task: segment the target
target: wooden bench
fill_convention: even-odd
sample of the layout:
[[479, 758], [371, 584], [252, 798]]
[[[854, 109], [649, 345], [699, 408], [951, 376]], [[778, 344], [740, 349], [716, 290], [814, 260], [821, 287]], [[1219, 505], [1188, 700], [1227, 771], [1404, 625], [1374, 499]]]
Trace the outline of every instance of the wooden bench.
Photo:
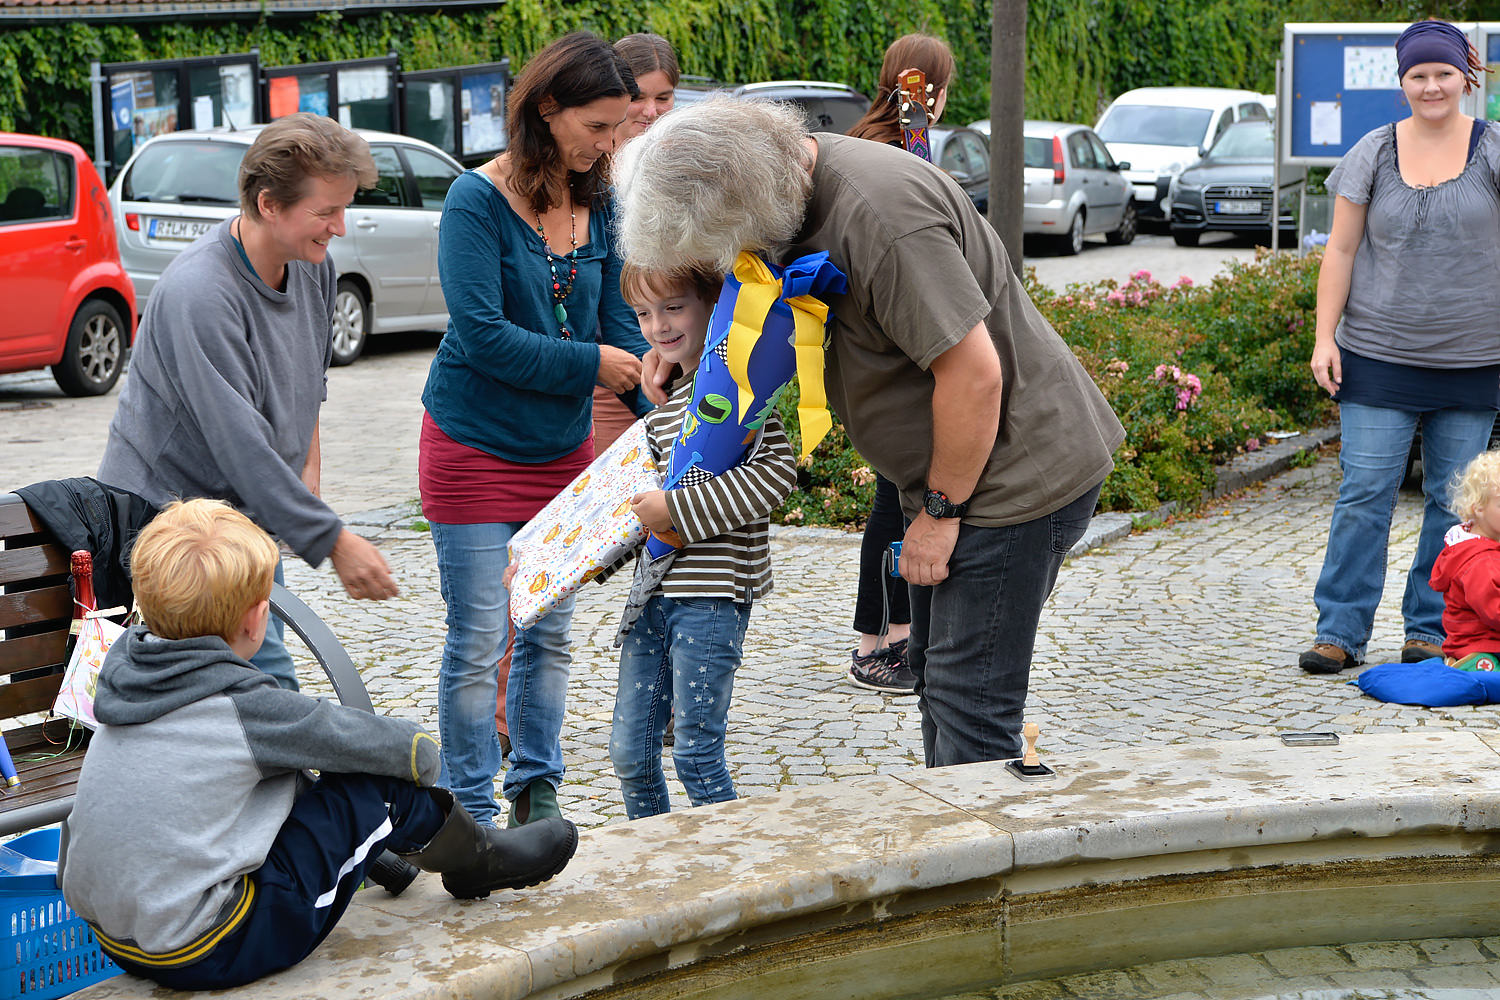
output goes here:
[[[68, 651], [68, 634], [74, 611], [70, 584], [70, 556], [35, 517], [17, 494], [0, 494], [0, 673], [7, 681], [0, 684], [0, 727], [22, 783], [0, 795], [0, 836], [58, 823], [69, 813], [86, 743], [86, 730], [70, 732], [65, 719], [21, 725], [17, 721], [49, 711], [60, 688]], [[373, 712], [373, 706], [351, 658], [326, 624], [302, 601], [279, 585], [274, 585], [270, 601], [273, 612], [303, 640], [329, 678], [341, 703]]]

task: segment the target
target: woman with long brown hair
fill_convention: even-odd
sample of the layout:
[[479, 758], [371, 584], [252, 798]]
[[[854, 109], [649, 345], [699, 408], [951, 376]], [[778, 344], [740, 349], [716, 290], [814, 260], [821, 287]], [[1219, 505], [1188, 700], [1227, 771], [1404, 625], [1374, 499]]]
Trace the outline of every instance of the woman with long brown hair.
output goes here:
[[[428, 375], [418, 467], [422, 500], [436, 549], [448, 628], [439, 676], [439, 724], [443, 749], [443, 778], [468, 811], [483, 822], [499, 814], [493, 784], [502, 764], [494, 717], [497, 695], [497, 663], [509, 627], [504, 576], [509, 538], [592, 461], [591, 404], [595, 384], [620, 394], [637, 386], [646, 343], [620, 293], [607, 180], [614, 135], [638, 91], [629, 68], [605, 41], [585, 31], [552, 42], [527, 63], [508, 98], [509, 150], [455, 180], [445, 203], [439, 242], [439, 273], [452, 318]], [[512, 750], [504, 794], [513, 802], [510, 824], [559, 813], [555, 791], [563, 771], [559, 737], [569, 668], [570, 599], [532, 628], [517, 631], [507, 704]]]
[[[876, 472], [874, 499], [861, 544], [858, 586], [853, 624], [858, 637], [848, 675], [853, 684], [867, 689], [898, 695], [915, 695], [916, 677], [905, 660], [911, 617], [906, 582], [884, 575], [883, 562], [890, 544], [904, 537], [905, 523], [897, 488]], [[931, 88], [932, 102], [928, 110], [929, 120], [936, 121], [943, 111], [956, 63], [947, 42], [930, 35], [915, 33], [899, 37], [885, 52], [875, 100], [868, 111], [846, 134], [901, 147], [899, 77], [913, 69], [922, 70]]]

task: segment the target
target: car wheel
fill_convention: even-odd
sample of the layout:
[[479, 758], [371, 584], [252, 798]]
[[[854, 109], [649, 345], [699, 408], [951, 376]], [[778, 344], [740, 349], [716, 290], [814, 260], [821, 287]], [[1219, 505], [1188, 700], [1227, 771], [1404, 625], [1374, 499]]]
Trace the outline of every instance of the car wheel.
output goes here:
[[1177, 245], [1185, 247], [1195, 247], [1199, 245], [1201, 233], [1195, 230], [1174, 229], [1172, 231], [1172, 235]]
[[1106, 234], [1106, 241], [1112, 245], [1123, 245], [1130, 244], [1135, 237], [1137, 230], [1137, 216], [1135, 208], [1132, 202], [1127, 202], [1118, 228]]
[[1076, 255], [1082, 251], [1084, 238], [1084, 212], [1080, 209], [1070, 220], [1068, 231], [1058, 239], [1058, 251], [1064, 255]]
[[338, 366], [350, 365], [361, 355], [370, 331], [371, 319], [367, 297], [358, 284], [351, 279], [343, 278], [338, 281], [333, 317], [333, 341], [332, 364]]
[[51, 368], [54, 379], [68, 396], [89, 396], [105, 394], [114, 386], [122, 370], [128, 335], [128, 330], [117, 309], [106, 300], [90, 299], [82, 305], [72, 320], [62, 360]]

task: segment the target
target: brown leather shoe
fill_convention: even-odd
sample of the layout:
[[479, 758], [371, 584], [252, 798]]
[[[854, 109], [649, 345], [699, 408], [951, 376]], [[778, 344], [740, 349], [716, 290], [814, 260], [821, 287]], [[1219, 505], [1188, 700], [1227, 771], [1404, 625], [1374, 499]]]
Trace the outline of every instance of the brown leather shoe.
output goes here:
[[1299, 657], [1299, 667], [1308, 673], [1321, 674], [1336, 674], [1346, 667], [1356, 665], [1352, 656], [1336, 645], [1325, 643], [1317, 643]]
[[1414, 639], [1409, 639], [1404, 644], [1401, 651], [1401, 662], [1406, 663], [1420, 662], [1431, 658], [1443, 658], [1443, 651], [1439, 645], [1422, 640]]

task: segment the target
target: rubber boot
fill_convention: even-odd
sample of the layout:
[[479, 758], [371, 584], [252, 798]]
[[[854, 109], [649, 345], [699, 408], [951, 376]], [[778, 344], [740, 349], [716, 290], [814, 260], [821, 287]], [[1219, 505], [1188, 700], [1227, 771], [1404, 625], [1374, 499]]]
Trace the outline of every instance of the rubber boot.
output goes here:
[[389, 851], [384, 851], [366, 868], [366, 880], [380, 886], [393, 896], [398, 896], [414, 881], [418, 874], [417, 869], [397, 855]]
[[559, 817], [536, 821], [517, 829], [502, 829], [491, 824], [479, 824], [453, 797], [447, 789], [428, 789], [448, 814], [444, 824], [423, 850], [402, 856], [420, 869], [441, 874], [444, 888], [457, 899], [483, 898], [496, 889], [528, 887], [545, 881], [559, 873], [575, 853], [578, 839], [575, 825]]
[[512, 804], [507, 819], [507, 828], [515, 828], [541, 819], [561, 816], [556, 790], [546, 779], [538, 779], [525, 787]]

